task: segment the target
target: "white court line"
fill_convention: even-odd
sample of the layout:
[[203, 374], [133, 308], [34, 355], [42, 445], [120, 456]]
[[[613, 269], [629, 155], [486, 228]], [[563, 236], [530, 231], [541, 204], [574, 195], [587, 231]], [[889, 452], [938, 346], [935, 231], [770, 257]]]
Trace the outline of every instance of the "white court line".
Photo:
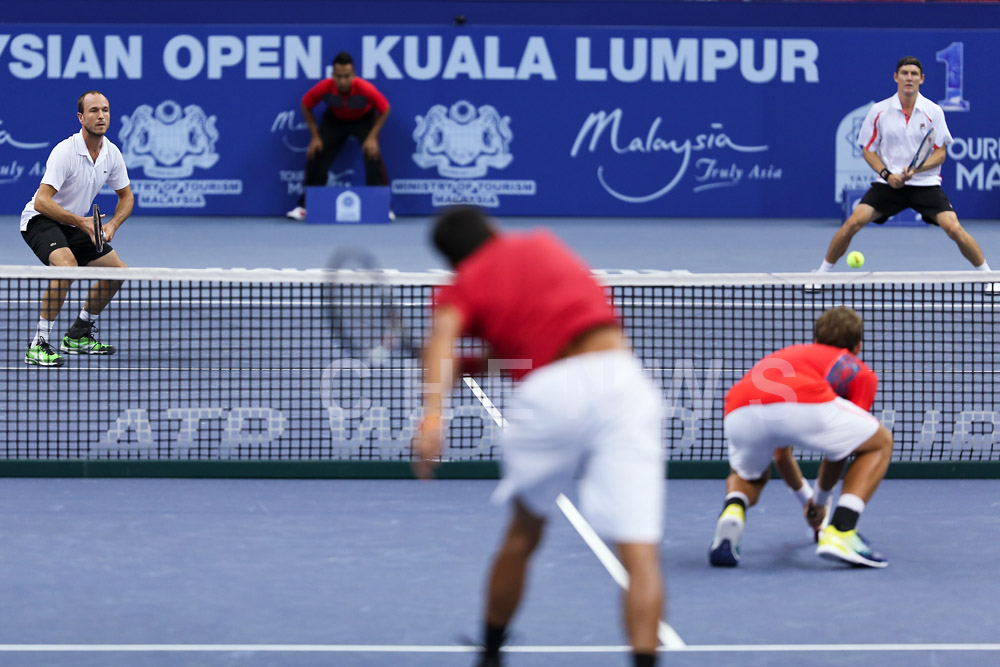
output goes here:
[[[555, 502], [616, 583], [624, 589], [628, 587], [629, 577], [624, 567], [573, 504], [564, 494], [560, 494]], [[686, 644], [670, 625], [661, 620], [659, 624], [658, 637], [663, 645], [668, 649], [674, 649], [683, 648]]]
[[[85, 653], [108, 652], [154, 652], [161, 653], [184, 652], [246, 652], [333, 653], [472, 653], [479, 650], [473, 646], [443, 645], [270, 644], [0, 644], [0, 653], [21, 652], [78, 652]], [[991, 652], [1000, 651], [1000, 643], [943, 643], [889, 644], [753, 644], [731, 645], [684, 645], [676, 648], [660, 647], [661, 652], [710, 653], [717, 652], [733, 653], [808, 652]], [[506, 646], [501, 649], [509, 653], [623, 653], [631, 651], [631, 647], [606, 645], [584, 646], [556, 645], [551, 646], [539, 645], [535, 646]]]
[[[622, 588], [627, 589], [629, 578], [624, 567], [573, 504], [564, 494], [560, 494], [556, 501], [557, 505], [611, 576]], [[466, 384], [498, 425], [502, 428], [507, 426], [507, 421], [471, 375], [464, 378]], [[683, 641], [670, 625], [661, 620], [659, 624], [658, 637], [662, 644], [669, 649], [673, 649], [685, 646]]]
[[914, 652], [937, 651], [1000, 651], [1000, 643], [964, 644], [893, 644], [775, 644], [753, 645], [690, 645], [678, 650], [682, 652], [869, 652]]
[[502, 428], [506, 427], [508, 424], [507, 420], [503, 417], [499, 410], [488, 397], [475, 379], [467, 375], [464, 379], [465, 384], [469, 387], [474, 395], [481, 403], [498, 426]]

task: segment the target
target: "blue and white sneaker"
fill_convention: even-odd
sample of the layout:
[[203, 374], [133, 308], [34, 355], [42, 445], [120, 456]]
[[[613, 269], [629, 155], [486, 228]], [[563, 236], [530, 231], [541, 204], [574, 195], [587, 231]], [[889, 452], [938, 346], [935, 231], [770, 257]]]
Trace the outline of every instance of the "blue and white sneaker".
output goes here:
[[879, 553], [872, 550], [867, 540], [855, 529], [844, 532], [838, 530], [831, 525], [827, 525], [820, 534], [816, 554], [822, 557], [858, 566], [877, 568], [887, 567], [888, 561], [886, 557]]
[[736, 567], [740, 559], [740, 548], [741, 538], [745, 523], [745, 514], [743, 508], [736, 504], [731, 504], [726, 506], [718, 520], [715, 535], [709, 553], [709, 561], [712, 566], [721, 567]]

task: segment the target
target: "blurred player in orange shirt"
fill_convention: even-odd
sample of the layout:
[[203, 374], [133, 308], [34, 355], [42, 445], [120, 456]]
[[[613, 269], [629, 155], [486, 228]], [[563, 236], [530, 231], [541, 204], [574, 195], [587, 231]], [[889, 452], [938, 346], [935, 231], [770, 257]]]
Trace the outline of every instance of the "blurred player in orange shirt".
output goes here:
[[883, 555], [874, 552], [856, 529], [857, 521], [885, 474], [891, 458], [892, 436], [869, 411], [877, 391], [877, 375], [858, 358], [864, 325], [856, 311], [842, 306], [825, 311], [814, 323], [814, 343], [787, 347], [760, 360], [726, 395], [724, 425], [731, 471], [727, 481], [727, 495], [708, 557], [713, 566], [736, 566], [740, 559], [740, 545], [747, 508], [755, 504], [769, 476], [770, 463], [778, 448], [796, 447], [824, 453], [813, 498], [806, 502], [805, 511], [811, 525], [818, 526], [825, 514], [825, 504], [849, 456], [856, 457], [847, 473], [834, 515], [818, 537], [817, 555], [857, 565], [880, 568], [889, 564]]

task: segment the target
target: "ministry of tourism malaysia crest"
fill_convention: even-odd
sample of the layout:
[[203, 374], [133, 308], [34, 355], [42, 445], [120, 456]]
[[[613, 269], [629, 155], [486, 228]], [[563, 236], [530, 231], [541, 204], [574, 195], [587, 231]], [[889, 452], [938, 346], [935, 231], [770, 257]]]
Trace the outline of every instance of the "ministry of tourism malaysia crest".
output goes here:
[[399, 179], [392, 182], [393, 195], [416, 195], [431, 194], [434, 207], [460, 203], [470, 203], [488, 207], [499, 206], [499, 195], [534, 195], [536, 190], [535, 180], [483, 180], [489, 169], [506, 169], [515, 158], [510, 151], [510, 144], [513, 138], [510, 116], [503, 116], [491, 105], [476, 106], [465, 100], [461, 100], [448, 107], [434, 104], [424, 116], [416, 116], [416, 128], [412, 135], [417, 147], [412, 160], [423, 169], [435, 168], [442, 179]]
[[423, 168], [437, 167], [440, 175], [453, 178], [479, 178], [486, 175], [488, 167], [503, 169], [514, 159], [508, 150], [512, 137], [509, 117], [501, 117], [495, 108], [489, 105], [482, 105], [478, 110], [470, 103], [464, 100], [454, 103], [449, 110], [442, 105], [434, 105], [426, 115], [416, 117], [417, 125], [413, 137], [417, 145], [417, 151], [413, 156], [414, 161]]
[[165, 100], [154, 108], [149, 105], [141, 105], [130, 115], [122, 116], [122, 129], [119, 134], [123, 156], [130, 169], [141, 169], [150, 180], [132, 180], [132, 186], [137, 195], [139, 206], [166, 208], [179, 207], [198, 208], [205, 207], [205, 194], [241, 194], [242, 180], [188, 180], [196, 168], [209, 169], [221, 158], [214, 147], [219, 137], [215, 116], [208, 116], [200, 106], [191, 104], [183, 107], [173, 100]]

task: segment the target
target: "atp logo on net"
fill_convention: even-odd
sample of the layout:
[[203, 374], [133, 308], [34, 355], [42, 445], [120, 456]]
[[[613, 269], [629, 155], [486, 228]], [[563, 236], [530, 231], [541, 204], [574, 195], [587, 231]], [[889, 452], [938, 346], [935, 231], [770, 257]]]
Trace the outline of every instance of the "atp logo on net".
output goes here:
[[487, 104], [477, 106], [466, 100], [460, 100], [448, 106], [435, 104], [423, 115], [415, 116], [415, 129], [412, 135], [415, 144], [414, 163], [424, 169], [435, 169], [440, 179], [399, 179], [392, 182], [393, 195], [431, 195], [433, 206], [440, 206], [459, 203], [469, 203], [487, 207], [499, 206], [499, 195], [535, 195], [536, 183], [532, 180], [488, 180], [484, 179], [490, 169], [500, 170], [507, 169], [515, 159], [509, 147], [514, 139], [510, 116], [502, 116], [496, 108]]
[[197, 169], [210, 169], [218, 163], [220, 157], [215, 147], [220, 135], [216, 125], [216, 116], [207, 114], [200, 105], [190, 104], [182, 108], [179, 103], [168, 99], [159, 103], [155, 108], [147, 104], [140, 105], [130, 114], [122, 117], [122, 128], [119, 134], [123, 156], [129, 169], [140, 169], [149, 180], [132, 180], [132, 186], [140, 206], [155, 208], [202, 208], [206, 205], [205, 195], [242, 194], [242, 181], [230, 179], [190, 179]]

